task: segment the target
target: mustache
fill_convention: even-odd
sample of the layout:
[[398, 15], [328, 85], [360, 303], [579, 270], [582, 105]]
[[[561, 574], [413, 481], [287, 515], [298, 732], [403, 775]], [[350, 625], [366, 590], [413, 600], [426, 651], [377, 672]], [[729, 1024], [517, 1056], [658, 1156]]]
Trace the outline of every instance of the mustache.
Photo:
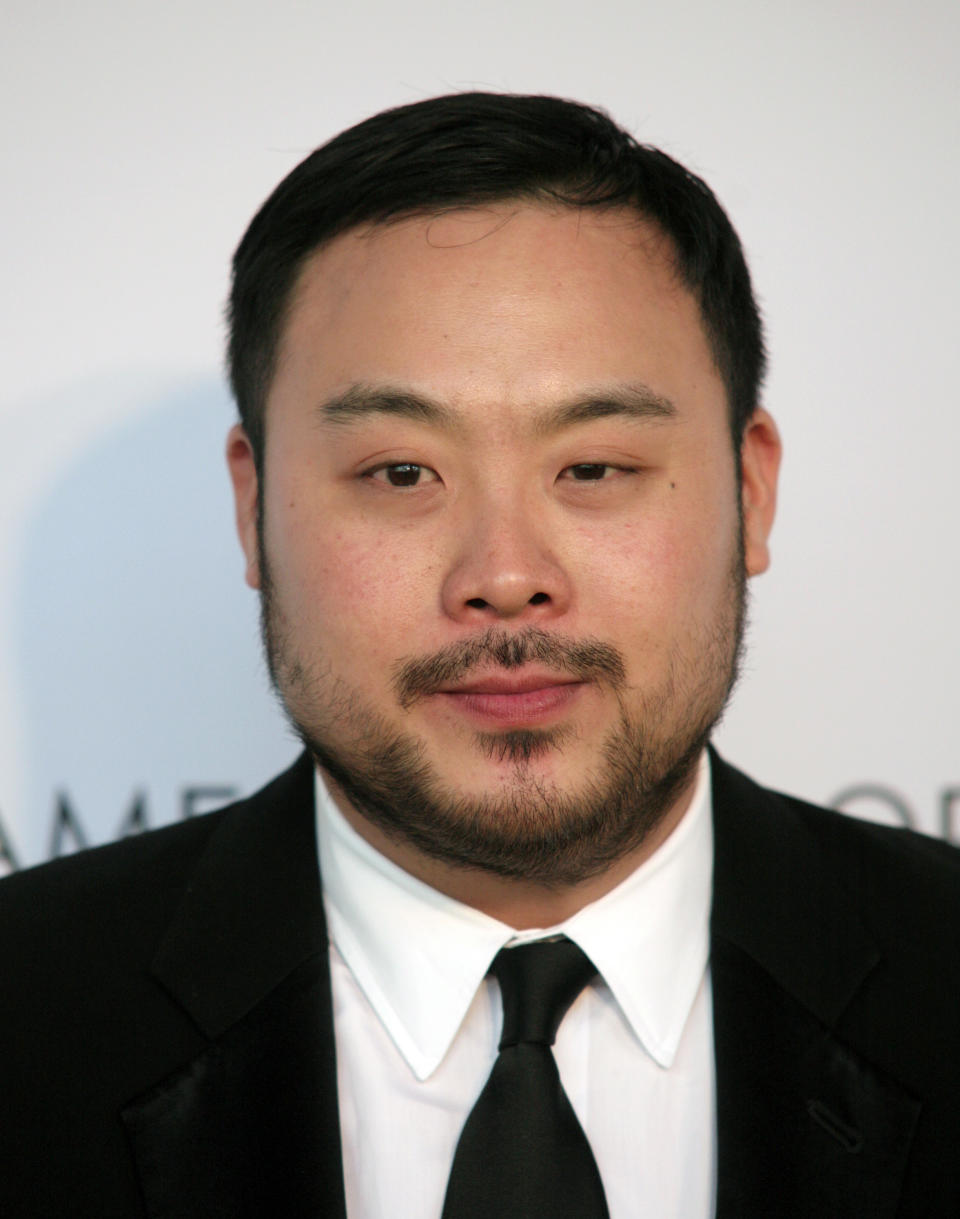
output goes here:
[[582, 682], [599, 682], [620, 690], [626, 683], [626, 663], [618, 649], [598, 639], [588, 638], [577, 640], [547, 632], [539, 628], [529, 627], [517, 632], [508, 632], [500, 628], [490, 628], [481, 635], [449, 645], [428, 656], [402, 660], [394, 666], [393, 687], [401, 706], [406, 709], [419, 700], [483, 667], [518, 668], [527, 663], [536, 662]]

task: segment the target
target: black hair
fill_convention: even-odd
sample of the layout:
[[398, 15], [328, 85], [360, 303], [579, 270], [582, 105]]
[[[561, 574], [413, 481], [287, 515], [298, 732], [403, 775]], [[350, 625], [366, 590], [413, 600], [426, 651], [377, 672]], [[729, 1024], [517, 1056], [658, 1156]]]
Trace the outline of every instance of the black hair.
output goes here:
[[672, 243], [677, 274], [698, 301], [707, 338], [727, 392], [732, 437], [738, 449], [745, 424], [757, 406], [765, 365], [762, 325], [739, 237], [708, 185], [659, 149], [641, 144], [598, 109], [555, 97], [471, 92], [434, 98], [381, 112], [338, 135], [308, 156], [279, 184], [254, 217], [234, 255], [229, 320], [228, 366], [232, 389], [258, 465], [262, 462], [265, 406], [290, 299], [301, 268], [310, 255], [338, 235], [360, 224], [379, 223], [455, 207], [518, 199], [539, 200], [576, 208], [626, 208], [653, 222]]

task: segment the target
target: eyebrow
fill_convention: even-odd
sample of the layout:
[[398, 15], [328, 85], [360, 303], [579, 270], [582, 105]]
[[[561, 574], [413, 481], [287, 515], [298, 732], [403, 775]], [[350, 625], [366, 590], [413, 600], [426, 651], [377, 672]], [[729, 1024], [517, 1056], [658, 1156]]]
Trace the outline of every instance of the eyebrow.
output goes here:
[[370, 386], [355, 383], [345, 391], [322, 403], [317, 410], [322, 422], [334, 424], [350, 424], [376, 414], [396, 416], [450, 430], [459, 426], [459, 419], [456, 413], [448, 407], [424, 395], [392, 386]]
[[[317, 412], [321, 422], [334, 425], [348, 425], [376, 415], [396, 416], [448, 431], [461, 431], [464, 423], [462, 414], [430, 397], [401, 387], [354, 384], [345, 391], [321, 403]], [[643, 384], [629, 384], [600, 389], [548, 408], [533, 418], [533, 429], [536, 435], [550, 435], [575, 425], [604, 418], [623, 417], [640, 421], [661, 421], [677, 418], [677, 408], [671, 401]]]
[[551, 434], [577, 424], [605, 418], [622, 417], [639, 421], [659, 421], [675, 419], [678, 413], [674, 403], [643, 384], [631, 384], [603, 389], [549, 409], [535, 419], [535, 430], [539, 435]]

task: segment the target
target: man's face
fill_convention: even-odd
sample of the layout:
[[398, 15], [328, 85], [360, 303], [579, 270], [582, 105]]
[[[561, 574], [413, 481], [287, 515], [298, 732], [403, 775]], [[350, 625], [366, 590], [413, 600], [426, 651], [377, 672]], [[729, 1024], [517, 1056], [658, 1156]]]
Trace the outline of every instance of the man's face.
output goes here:
[[744, 575], [764, 569], [778, 453], [772, 422], [758, 413], [744, 440], [743, 521], [724, 387], [712, 359], [695, 301], [673, 273], [668, 244], [635, 216], [512, 203], [350, 231], [309, 260], [293, 298], [267, 407], [263, 485], [258, 486], [247, 440], [235, 429], [229, 451], [250, 583], [262, 590], [270, 667], [291, 718], [355, 812], [450, 863], [553, 881], [576, 881], [630, 850], [682, 799], [698, 753], [732, 684], [740, 632]]

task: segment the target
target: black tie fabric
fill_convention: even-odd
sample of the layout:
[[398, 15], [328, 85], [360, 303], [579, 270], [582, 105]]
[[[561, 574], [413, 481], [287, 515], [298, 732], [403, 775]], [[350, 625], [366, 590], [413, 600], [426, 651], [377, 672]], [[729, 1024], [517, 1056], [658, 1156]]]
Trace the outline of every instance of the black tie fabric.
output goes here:
[[500, 1052], [486, 1084], [466, 1121], [456, 1150], [443, 1209], [443, 1219], [608, 1219], [607, 1205], [593, 1153], [562, 1086], [551, 1048], [560, 1023], [571, 1004], [597, 972], [589, 958], [571, 941], [563, 937], [501, 950], [490, 969], [501, 985], [504, 1015]]

